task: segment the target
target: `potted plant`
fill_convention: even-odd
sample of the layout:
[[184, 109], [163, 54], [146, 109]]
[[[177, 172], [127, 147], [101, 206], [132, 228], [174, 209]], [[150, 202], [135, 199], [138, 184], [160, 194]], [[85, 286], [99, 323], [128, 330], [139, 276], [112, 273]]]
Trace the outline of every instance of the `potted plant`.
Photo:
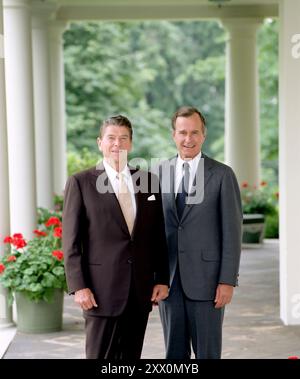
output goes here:
[[34, 333], [56, 331], [60, 330], [62, 326], [63, 294], [67, 288], [64, 267], [61, 237], [62, 233], [61, 220], [57, 217], [51, 216], [44, 224], [34, 231], [35, 237], [27, 241], [20, 233], [5, 237], [4, 242], [7, 246], [6, 252], [0, 261], [0, 281], [4, 287], [8, 289], [9, 303], [12, 304], [14, 296], [16, 300], [17, 310], [18, 331]]
[[275, 214], [276, 210], [273, 198], [268, 187], [268, 182], [262, 181], [258, 187], [249, 185], [247, 182], [242, 183], [241, 188], [241, 195], [243, 211], [243, 244], [260, 244], [263, 242], [266, 216]]

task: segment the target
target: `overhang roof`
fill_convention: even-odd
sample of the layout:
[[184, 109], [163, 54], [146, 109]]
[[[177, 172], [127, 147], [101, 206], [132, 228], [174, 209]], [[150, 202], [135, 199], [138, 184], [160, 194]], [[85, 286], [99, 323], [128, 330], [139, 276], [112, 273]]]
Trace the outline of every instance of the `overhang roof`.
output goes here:
[[[150, 19], [201, 19], [218, 18], [271, 17], [278, 17], [278, 0], [197, 0], [57, 0], [57, 18], [63, 20], [127, 20]], [[221, 7], [217, 4], [222, 2]]]

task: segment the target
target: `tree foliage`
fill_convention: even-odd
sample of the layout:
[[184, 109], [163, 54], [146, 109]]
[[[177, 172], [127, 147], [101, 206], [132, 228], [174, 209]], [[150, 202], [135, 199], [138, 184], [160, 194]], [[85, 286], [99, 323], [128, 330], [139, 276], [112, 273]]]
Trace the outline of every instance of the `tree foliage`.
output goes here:
[[[181, 105], [192, 105], [202, 110], [207, 119], [208, 135], [203, 149], [207, 154], [217, 159], [224, 160], [224, 98], [225, 76], [225, 32], [216, 21], [183, 21], [179, 22], [159, 21], [143, 21], [139, 22], [86, 22], [72, 23], [64, 35], [65, 53], [65, 69], [68, 125], [69, 173], [97, 161], [98, 155], [96, 140], [100, 123], [110, 115], [122, 113], [130, 118], [134, 127], [134, 147], [132, 156], [145, 158], [156, 157], [169, 157], [176, 152], [171, 136], [171, 118], [174, 111]], [[277, 22], [264, 24], [258, 35], [260, 78], [261, 131], [261, 141], [264, 178], [273, 182], [277, 182], [277, 156], [278, 152], [277, 113]]]

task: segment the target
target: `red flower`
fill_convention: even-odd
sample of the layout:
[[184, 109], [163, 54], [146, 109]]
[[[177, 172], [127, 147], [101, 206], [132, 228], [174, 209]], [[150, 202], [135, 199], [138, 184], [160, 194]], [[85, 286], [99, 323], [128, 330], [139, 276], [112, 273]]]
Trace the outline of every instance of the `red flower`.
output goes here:
[[25, 240], [24, 239], [23, 235], [21, 233], [17, 233], [13, 235], [13, 239], [12, 243], [17, 249], [25, 247], [27, 244]]
[[4, 272], [5, 268], [6, 267], [2, 264], [0, 264], [0, 274]]
[[24, 248], [27, 244], [25, 240], [23, 239], [14, 238], [13, 240], [13, 244], [17, 249]]
[[12, 237], [15, 239], [24, 239], [23, 235], [20, 233], [15, 233], [15, 235], [14, 233]]
[[9, 244], [13, 243], [13, 238], [9, 236], [6, 236], [3, 241], [5, 243]]
[[52, 252], [52, 255], [58, 259], [60, 261], [62, 260], [64, 256], [63, 252], [59, 250], [56, 250]]
[[60, 227], [56, 227], [55, 229], [54, 227], [53, 236], [58, 238], [62, 238], [62, 228]]
[[288, 359], [294, 359], [292, 360], [299, 359], [299, 357], [297, 356], [289, 356]]
[[267, 186], [267, 182], [265, 181], [263, 181], [260, 183], [262, 187]]
[[47, 236], [47, 233], [43, 231], [36, 230], [32, 231], [35, 233], [37, 237], [43, 236]]
[[246, 182], [243, 182], [241, 186], [243, 187], [241, 188], [247, 188], [248, 186], [248, 182], [244, 181]]
[[52, 216], [52, 218], [51, 216], [45, 224], [46, 227], [53, 226], [51, 225], [56, 225], [61, 226], [61, 220], [60, 222], [59, 218], [55, 217]]
[[10, 255], [9, 257], [8, 255], [7, 262], [12, 262], [16, 261], [16, 256], [14, 255]]

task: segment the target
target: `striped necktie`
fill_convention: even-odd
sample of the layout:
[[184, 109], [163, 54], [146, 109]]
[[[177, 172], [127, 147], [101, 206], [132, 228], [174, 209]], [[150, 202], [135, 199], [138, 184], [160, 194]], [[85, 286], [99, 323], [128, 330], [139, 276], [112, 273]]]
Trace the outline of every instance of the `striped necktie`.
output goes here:
[[186, 203], [186, 199], [188, 195], [189, 187], [190, 176], [189, 165], [186, 161], [183, 164], [183, 176], [179, 186], [176, 198], [176, 202], [177, 212], [179, 220], [181, 219]]

